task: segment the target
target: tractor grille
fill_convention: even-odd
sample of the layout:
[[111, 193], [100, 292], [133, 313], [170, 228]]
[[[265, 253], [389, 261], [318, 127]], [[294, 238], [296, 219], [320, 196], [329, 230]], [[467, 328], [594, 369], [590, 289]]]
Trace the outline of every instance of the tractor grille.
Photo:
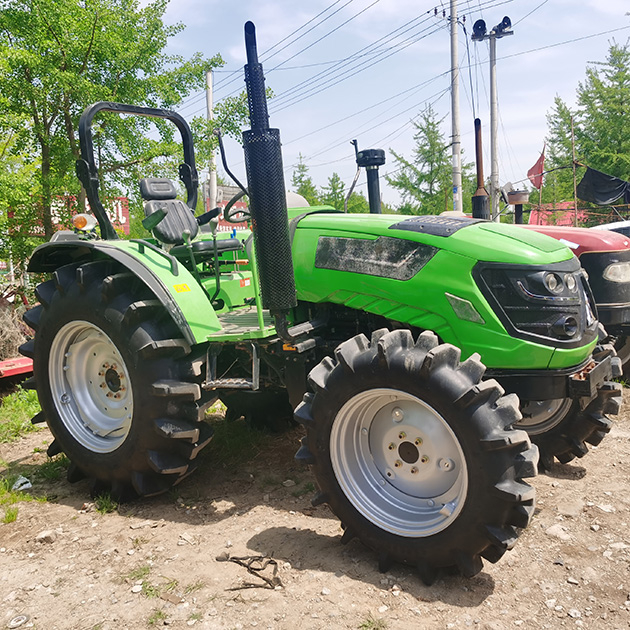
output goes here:
[[507, 265], [480, 263], [475, 267], [474, 276], [481, 290], [505, 328], [511, 335], [546, 345], [568, 348], [579, 347], [592, 341], [597, 335], [596, 307], [586, 278], [580, 268], [576, 258], [544, 267], [526, 267], [518, 265]]

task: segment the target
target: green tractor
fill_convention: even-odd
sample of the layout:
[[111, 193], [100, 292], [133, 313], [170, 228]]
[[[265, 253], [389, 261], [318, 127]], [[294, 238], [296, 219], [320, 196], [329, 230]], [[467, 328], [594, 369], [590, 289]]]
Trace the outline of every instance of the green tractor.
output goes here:
[[[28, 270], [52, 275], [36, 289], [40, 305], [26, 314], [37, 335], [21, 351], [34, 359], [34, 386], [43, 410], [33, 421], [47, 422], [55, 438], [48, 454], [63, 452], [70, 458], [69, 481], [91, 478], [93, 493], [108, 491], [116, 498], [156, 495], [181, 482], [195, 468], [195, 457], [213, 436], [203, 412], [218, 398], [226, 403], [228, 417], [295, 418], [306, 428], [296, 459], [312, 465], [319, 488], [314, 504], [327, 503], [343, 524], [342, 543], [355, 537], [377, 552], [381, 570], [396, 561], [415, 566], [428, 584], [442, 568], [454, 568], [471, 577], [481, 570], [483, 558], [495, 563], [514, 544], [534, 513], [534, 490], [525, 480], [538, 472], [538, 442], [548, 466], [554, 457], [565, 463], [604, 437], [621, 402], [621, 387], [610, 380], [621, 371], [612, 350], [598, 344], [598, 323], [588, 284], [576, 258], [564, 245], [548, 237], [484, 221], [433, 216], [350, 215], [323, 208], [287, 209], [278, 129], [269, 128], [262, 67], [257, 59], [254, 25], [244, 25], [248, 62], [245, 68], [252, 128], [243, 133], [252, 235], [247, 241], [200, 232], [200, 224], [213, 221], [218, 210], [194, 217], [198, 183], [190, 128], [176, 112], [100, 102], [84, 111], [79, 129], [82, 158], [76, 168], [100, 227], [100, 236], [62, 232], [34, 252]], [[175, 185], [167, 179], [141, 180], [149, 239], [118, 240], [100, 200], [91, 129], [92, 117], [103, 111], [163, 118], [175, 124], [183, 137], [184, 161], [178, 171], [187, 193], [186, 203], [177, 198]]]

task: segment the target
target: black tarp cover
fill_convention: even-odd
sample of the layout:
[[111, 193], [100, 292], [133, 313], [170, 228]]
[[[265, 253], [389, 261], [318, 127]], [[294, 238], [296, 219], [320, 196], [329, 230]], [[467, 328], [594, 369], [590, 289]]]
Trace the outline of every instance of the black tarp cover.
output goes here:
[[577, 195], [581, 200], [601, 205], [606, 205], [611, 204], [623, 197], [623, 204], [630, 204], [630, 183], [588, 167], [586, 172], [577, 187]]

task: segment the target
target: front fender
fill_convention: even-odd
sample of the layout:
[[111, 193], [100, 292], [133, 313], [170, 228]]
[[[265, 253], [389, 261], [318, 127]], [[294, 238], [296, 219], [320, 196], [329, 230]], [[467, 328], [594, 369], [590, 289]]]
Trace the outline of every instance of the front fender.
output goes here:
[[148, 287], [169, 313], [187, 342], [192, 345], [206, 341], [209, 334], [221, 331], [221, 326], [206, 294], [189, 271], [173, 257], [143, 241], [84, 241], [79, 239], [45, 243], [36, 248], [29, 262], [28, 272], [52, 272], [63, 265], [109, 258], [113, 259], [132, 273]]

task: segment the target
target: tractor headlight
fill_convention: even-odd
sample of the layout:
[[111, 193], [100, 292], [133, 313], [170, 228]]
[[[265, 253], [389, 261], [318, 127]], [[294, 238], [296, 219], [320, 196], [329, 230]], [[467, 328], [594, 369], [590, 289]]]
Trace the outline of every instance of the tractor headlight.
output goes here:
[[603, 278], [609, 281], [619, 283], [625, 283], [630, 282], [630, 262], [619, 262], [608, 265], [603, 272]]
[[543, 278], [544, 285], [550, 292], [554, 294], [558, 294], [562, 292], [564, 287], [563, 281], [559, 275], [554, 273], [546, 273]]

